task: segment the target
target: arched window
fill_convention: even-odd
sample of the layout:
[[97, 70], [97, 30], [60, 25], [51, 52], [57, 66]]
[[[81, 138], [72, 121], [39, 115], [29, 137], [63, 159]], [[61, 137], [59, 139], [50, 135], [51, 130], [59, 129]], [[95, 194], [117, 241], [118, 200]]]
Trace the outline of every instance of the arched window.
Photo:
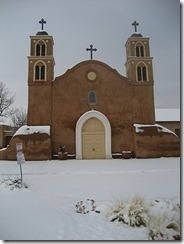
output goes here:
[[91, 105], [95, 105], [97, 102], [96, 93], [94, 91], [90, 91], [88, 94], [88, 104]]
[[44, 80], [45, 78], [45, 66], [41, 66], [41, 80]]
[[144, 47], [139, 43], [136, 47], [136, 57], [144, 57]]
[[147, 81], [147, 76], [146, 67], [144, 67], [146, 66], [142, 67], [142, 75], [143, 81]]
[[145, 66], [138, 66], [137, 69], [137, 80], [140, 81], [147, 81], [147, 71]]
[[44, 63], [40, 63], [36, 65], [35, 68], [35, 80], [45, 80], [45, 65], [42, 64]]
[[45, 56], [45, 45], [40, 46], [42, 47], [42, 55], [40, 56]]
[[36, 56], [45, 56], [45, 44], [37, 44], [36, 47]]
[[40, 56], [40, 45], [37, 45], [36, 48], [36, 56]]
[[39, 66], [36, 66], [35, 69], [35, 80], [39, 80]]
[[137, 67], [137, 75], [138, 81], [142, 81], [142, 74], [141, 67]]

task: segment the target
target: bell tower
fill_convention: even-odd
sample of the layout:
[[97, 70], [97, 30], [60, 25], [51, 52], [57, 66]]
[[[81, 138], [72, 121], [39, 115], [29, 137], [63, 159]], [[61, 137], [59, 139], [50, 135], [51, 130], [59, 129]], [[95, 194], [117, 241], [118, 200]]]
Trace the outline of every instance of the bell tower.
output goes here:
[[127, 60], [125, 64], [126, 68], [126, 72], [128, 79], [132, 82], [146, 82], [144, 83], [151, 82], [151, 84], [154, 80], [153, 79], [153, 74], [152, 59], [153, 59], [150, 55], [149, 38], [141, 36], [143, 35], [137, 32], [137, 26], [139, 25], [135, 20], [132, 24], [135, 28], [135, 32], [129, 37], [125, 45], [126, 49], [126, 54]]
[[[153, 84], [154, 86], [153, 70], [152, 59], [153, 59], [150, 55], [149, 37], [143, 37], [142, 34], [137, 32], [137, 26], [140, 24], [135, 21], [131, 24], [135, 27], [135, 31], [128, 39], [125, 45], [126, 49], [126, 61], [125, 65], [126, 69], [126, 75], [129, 80], [132, 87], [132, 106], [134, 110], [133, 119], [135, 123], [146, 123], [151, 124], [155, 123], [154, 95]], [[139, 114], [138, 111], [143, 111]]]
[[37, 32], [36, 36], [30, 36], [30, 56], [28, 56], [28, 89], [29, 87], [28, 96], [28, 125], [46, 125], [51, 124], [51, 106], [52, 84], [54, 76], [54, 67], [55, 63], [53, 55], [53, 46], [54, 44], [53, 37], [49, 35], [44, 29], [44, 25], [46, 22], [43, 18], [39, 22], [41, 25], [41, 30]]

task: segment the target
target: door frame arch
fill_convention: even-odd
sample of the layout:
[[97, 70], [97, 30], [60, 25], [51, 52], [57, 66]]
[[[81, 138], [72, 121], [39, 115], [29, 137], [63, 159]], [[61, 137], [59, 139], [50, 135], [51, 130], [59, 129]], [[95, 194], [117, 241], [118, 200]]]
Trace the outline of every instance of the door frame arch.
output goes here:
[[105, 149], [106, 159], [110, 159], [112, 158], [111, 149], [111, 128], [110, 123], [106, 116], [100, 112], [98, 111], [92, 110], [83, 114], [78, 120], [76, 126], [76, 159], [82, 159], [82, 128], [84, 124], [88, 119], [92, 118], [96, 118], [100, 120], [104, 126], [105, 130]]

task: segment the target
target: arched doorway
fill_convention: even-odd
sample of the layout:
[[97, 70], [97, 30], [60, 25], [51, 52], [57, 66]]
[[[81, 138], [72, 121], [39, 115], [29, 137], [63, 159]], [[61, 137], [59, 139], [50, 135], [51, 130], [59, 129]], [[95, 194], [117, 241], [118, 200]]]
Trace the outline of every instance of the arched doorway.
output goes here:
[[[104, 158], [109, 159], [107, 158], [112, 158], [111, 151], [111, 127], [109, 121], [105, 115], [100, 112], [93, 110], [92, 110], [85, 113], [81, 116], [77, 122], [76, 127], [76, 159], [82, 159], [83, 157], [83, 153], [86, 149], [82, 148], [84, 147], [83, 134], [85, 132], [87, 132], [87, 134], [90, 134], [90, 129], [93, 135], [94, 132], [95, 134], [95, 130], [102, 130], [100, 131], [96, 131], [96, 133], [100, 132], [98, 136], [92, 139], [96, 141], [98, 137], [99, 138], [98, 142], [97, 142], [99, 145], [100, 141], [99, 143], [100, 140], [104, 140], [104, 154], [105, 154]], [[95, 126], [95, 122], [98, 129], [92, 129], [93, 127], [90, 126]], [[89, 138], [88, 138], [88, 139], [92, 140]], [[92, 120], [95, 119], [97, 120]], [[94, 125], [89, 125], [92, 124]]]
[[102, 122], [96, 118], [93, 117], [93, 118], [88, 119], [84, 124], [82, 128], [82, 158], [85, 159], [105, 159], [105, 130], [104, 126]]

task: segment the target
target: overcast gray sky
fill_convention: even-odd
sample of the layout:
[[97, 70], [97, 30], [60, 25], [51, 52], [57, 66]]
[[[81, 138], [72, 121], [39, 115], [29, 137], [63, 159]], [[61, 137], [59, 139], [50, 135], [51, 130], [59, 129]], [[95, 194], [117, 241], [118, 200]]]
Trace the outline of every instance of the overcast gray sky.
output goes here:
[[150, 37], [150, 48], [153, 59], [155, 102], [155, 108], [180, 108], [180, 0], [31, 0], [0, 0], [0, 32], [1, 36], [0, 47], [0, 80], [6, 83], [6, 85], [16, 96], [15, 106], [19, 107], [22, 106], [27, 109], [27, 103], [28, 91], [27, 82], [28, 62], [27, 58], [30, 54], [30, 40], [29, 36], [35, 35], [40, 29], [39, 19], [44, 18], [47, 22], [44, 28], [54, 39], [55, 77], [64, 73], [78, 63], [90, 58], [90, 53], [86, 52], [86, 48], [91, 44], [98, 49], [93, 58], [106, 63], [116, 70], [121, 74], [126, 76], [125, 66], [126, 58], [125, 46], [126, 41], [134, 31], [132, 23], [135, 20], [139, 23], [138, 30], [144, 37]]

